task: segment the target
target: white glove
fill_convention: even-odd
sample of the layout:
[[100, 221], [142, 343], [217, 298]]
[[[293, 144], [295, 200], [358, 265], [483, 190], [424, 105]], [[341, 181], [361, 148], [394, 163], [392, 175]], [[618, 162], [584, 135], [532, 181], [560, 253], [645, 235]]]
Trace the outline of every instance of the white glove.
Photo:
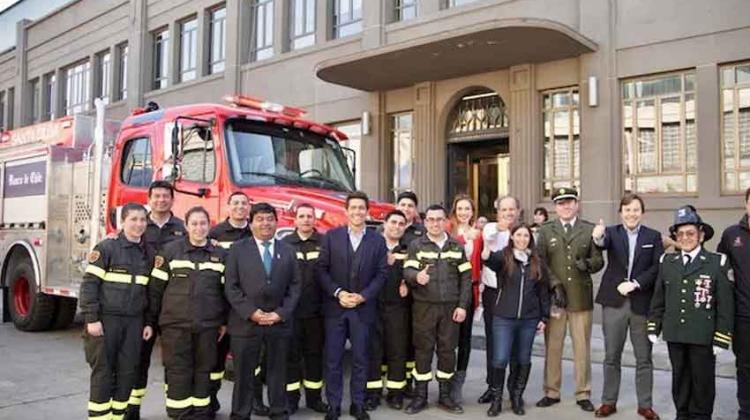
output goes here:
[[636, 289], [636, 285], [634, 283], [627, 281], [623, 282], [621, 282], [617, 287], [618, 292], [622, 295], [626, 296], [634, 290]]
[[650, 334], [647, 336], [649, 341], [653, 344], [657, 344], [659, 340], [659, 337], [655, 334]]
[[723, 348], [718, 346], [713, 346], [713, 352], [714, 356], [718, 356], [722, 353], [726, 351], [727, 350]]

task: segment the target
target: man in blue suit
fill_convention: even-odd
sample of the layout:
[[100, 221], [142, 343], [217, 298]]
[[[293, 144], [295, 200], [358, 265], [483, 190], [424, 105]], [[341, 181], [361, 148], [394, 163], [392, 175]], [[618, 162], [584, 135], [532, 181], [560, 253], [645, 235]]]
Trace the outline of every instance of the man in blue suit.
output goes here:
[[364, 407], [369, 358], [368, 345], [368, 335], [372, 325], [377, 320], [377, 297], [386, 280], [387, 270], [387, 249], [383, 236], [374, 231], [368, 231], [365, 224], [369, 203], [367, 195], [361, 192], [353, 192], [348, 195], [346, 201], [347, 225], [333, 229], [323, 237], [317, 269], [324, 295], [326, 379], [326, 395], [329, 407], [325, 420], [335, 420], [339, 418], [343, 389], [343, 373], [342, 364], [347, 337], [351, 343], [353, 365], [350, 384], [351, 403], [350, 414], [358, 420], [369, 420], [369, 416]]
[[607, 417], [616, 412], [621, 373], [621, 358], [628, 328], [636, 359], [636, 391], [638, 402], [638, 414], [648, 420], [656, 420], [660, 417], [652, 410], [652, 393], [653, 371], [651, 354], [652, 348], [647, 336], [647, 318], [659, 266], [659, 259], [663, 252], [662, 236], [659, 232], [641, 224], [645, 206], [643, 201], [637, 194], [625, 194], [621, 200], [619, 211], [623, 223], [605, 228], [602, 221], [593, 229], [592, 235], [595, 245], [607, 251], [608, 263], [595, 301], [603, 306], [602, 325], [605, 341], [604, 382], [601, 405], [595, 412], [596, 417]]

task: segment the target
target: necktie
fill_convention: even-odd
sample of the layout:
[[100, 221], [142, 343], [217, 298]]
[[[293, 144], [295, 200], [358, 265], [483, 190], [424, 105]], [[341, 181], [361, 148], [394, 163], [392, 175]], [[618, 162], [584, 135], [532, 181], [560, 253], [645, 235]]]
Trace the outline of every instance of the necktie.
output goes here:
[[571, 226], [569, 223], [565, 223], [564, 226], [565, 233], [568, 234], [570, 232]]
[[685, 254], [683, 255], [684, 259], [684, 266], [690, 265], [689, 264], [691, 260], [691, 256], [689, 254]]
[[266, 274], [270, 277], [272, 266], [272, 255], [270, 251], [271, 241], [264, 241], [263, 244], [264, 248], [263, 259], [263, 263]]

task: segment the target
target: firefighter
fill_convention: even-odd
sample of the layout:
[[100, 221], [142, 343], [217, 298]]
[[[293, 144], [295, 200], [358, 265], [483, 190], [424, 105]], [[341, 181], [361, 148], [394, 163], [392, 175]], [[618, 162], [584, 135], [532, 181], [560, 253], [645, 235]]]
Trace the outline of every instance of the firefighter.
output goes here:
[[167, 414], [172, 418], [195, 418], [204, 419], [211, 416], [211, 394], [210, 373], [216, 362], [217, 344], [226, 332], [226, 320], [228, 307], [223, 294], [225, 251], [208, 241], [209, 215], [203, 207], [192, 207], [185, 215], [188, 233], [187, 238], [170, 242], [155, 258], [149, 290], [150, 305], [147, 320], [148, 325], [158, 324], [161, 332], [162, 358], [165, 366], [167, 387], [166, 406]]
[[728, 267], [726, 255], [709, 252], [702, 247], [702, 243], [710, 239], [714, 233], [711, 226], [703, 222], [693, 206], [687, 205], [676, 210], [673, 225], [669, 228], [671, 238], [677, 241], [680, 251], [662, 254], [647, 326], [648, 338], [654, 344], [660, 332], [667, 343], [672, 371], [672, 395], [676, 410], [676, 419], [711, 419], [715, 394], [715, 356], [731, 346], [734, 318], [734, 288], [728, 279]]
[[316, 265], [320, 251], [320, 234], [314, 229], [315, 217], [315, 209], [311, 205], [304, 203], [297, 206], [295, 213], [295, 231], [282, 240], [294, 248], [302, 276], [301, 281], [301, 296], [305, 297], [300, 300], [294, 313], [293, 332], [290, 338], [287, 378], [287, 397], [290, 414], [294, 414], [298, 408], [301, 395], [300, 389], [304, 387], [306, 406], [316, 412], [325, 414], [329, 408], [322, 400], [321, 395], [323, 384], [322, 358], [324, 342], [324, 321], [322, 313], [322, 291], [316, 275]]
[[108, 238], [98, 244], [88, 256], [88, 262], [80, 292], [80, 306], [85, 322], [83, 337], [86, 360], [91, 367], [90, 396], [88, 407], [88, 419], [122, 419], [128, 404], [129, 395], [134, 382], [142, 343], [153, 336], [153, 328], [144, 325], [144, 316], [148, 305], [147, 288], [151, 266], [146, 253], [142, 238], [146, 225], [146, 209], [139, 204], [129, 203], [121, 209], [122, 232], [115, 238]]
[[411, 298], [408, 294], [408, 289], [403, 276], [403, 265], [407, 255], [407, 247], [402, 241], [406, 227], [406, 216], [399, 210], [393, 210], [385, 218], [383, 233], [388, 251], [387, 261], [388, 265], [388, 273], [385, 284], [379, 296], [378, 318], [371, 333], [370, 372], [367, 385], [368, 395], [365, 404], [365, 409], [374, 410], [379, 405], [383, 383], [383, 372], [385, 372], [387, 393], [386, 402], [390, 407], [399, 411], [403, 408], [404, 393], [406, 386], [406, 366], [408, 350], [411, 346], [411, 329], [409, 325], [409, 313], [411, 309]]
[[[174, 188], [168, 181], [159, 180], [151, 183], [148, 190], [148, 204], [151, 210], [147, 215], [147, 225], [143, 237], [149, 261], [153, 264], [154, 258], [166, 243], [176, 239], [185, 237], [185, 230], [183, 221], [173, 215], [171, 210], [174, 200]], [[158, 330], [156, 330], [151, 338], [145, 342], [141, 348], [141, 354], [134, 386], [129, 401], [129, 405], [126, 415], [126, 420], [139, 420], [141, 401], [145, 395], [148, 381], [148, 372], [150, 365], [150, 361]]]
[[471, 263], [467, 261], [463, 247], [458, 242], [447, 235], [446, 228], [447, 213], [441, 205], [432, 205], [427, 209], [425, 218], [427, 230], [427, 234], [409, 245], [407, 260], [404, 264], [404, 276], [411, 289], [414, 302], [412, 306], [413, 336], [416, 364], [414, 375], [416, 383], [414, 398], [406, 410], [406, 414], [415, 414], [427, 408], [428, 383], [432, 378], [432, 354], [436, 344], [438, 359], [436, 375], [439, 383], [439, 406], [447, 411], [458, 414], [463, 413], [462, 407], [451, 398], [451, 380], [456, 366], [456, 349], [458, 342], [459, 324], [464, 321], [468, 307], [471, 303]]
[[[243, 192], [237, 191], [230, 194], [227, 201], [229, 214], [225, 221], [218, 224], [209, 230], [209, 238], [217, 245], [228, 250], [234, 242], [252, 236], [249, 226], [248, 217], [250, 205], [248, 196]], [[220, 389], [224, 375], [225, 363], [230, 347], [230, 336], [226, 333], [218, 344], [216, 363], [211, 373], [211, 407], [214, 414], [220, 410], [220, 404], [216, 395]], [[256, 396], [255, 415], [268, 416], [268, 407], [263, 404], [262, 383], [260, 383], [260, 375], [257, 375], [259, 383], [255, 387]]]

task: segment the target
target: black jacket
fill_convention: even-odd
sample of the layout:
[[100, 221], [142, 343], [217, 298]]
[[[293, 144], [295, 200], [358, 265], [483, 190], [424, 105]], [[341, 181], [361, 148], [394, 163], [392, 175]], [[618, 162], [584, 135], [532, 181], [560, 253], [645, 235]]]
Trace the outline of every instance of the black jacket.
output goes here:
[[229, 249], [234, 242], [252, 236], [249, 223], [243, 228], [237, 228], [230, 224], [228, 217], [225, 221], [218, 224], [212, 228], [209, 233], [209, 238], [213, 239], [219, 242], [219, 246], [225, 249]]
[[750, 319], [750, 228], [748, 225], [748, 215], [742, 217], [739, 223], [728, 227], [723, 233], [717, 249], [718, 252], [726, 255], [728, 259], [731, 270], [729, 273], [729, 279], [734, 281], [735, 309], [735, 316], [746, 320]]
[[322, 316], [322, 291], [317, 276], [316, 264], [320, 254], [320, 240], [321, 236], [316, 231], [306, 240], [302, 240], [296, 230], [282, 239], [294, 248], [301, 273], [301, 292], [300, 297], [295, 314], [295, 318], [310, 318]]
[[228, 324], [228, 332], [232, 335], [247, 336], [254, 335], [257, 328], [267, 328], [254, 323], [250, 318], [257, 309], [267, 312], [275, 312], [282, 318], [281, 322], [271, 327], [289, 328], [300, 294], [300, 284], [301, 274], [294, 249], [282, 241], [275, 239], [273, 261], [270, 276], [265, 272], [261, 255], [254, 238], [245, 238], [235, 243], [230, 250], [226, 262], [225, 279], [225, 295], [231, 306]]
[[184, 223], [180, 218], [171, 215], [167, 222], [161, 228], [150, 219], [150, 212], [147, 216], [147, 226], [143, 236], [143, 240], [146, 246], [146, 249], [151, 263], [159, 251], [168, 243], [176, 239], [182, 238], [187, 236]]
[[189, 242], [188, 238], [169, 242], [155, 258], [149, 290], [150, 305], [146, 322], [152, 326], [157, 324], [161, 327], [191, 328], [195, 330], [226, 325], [228, 306], [223, 294], [226, 251], [213, 245], [209, 242], [204, 246], [198, 248]]
[[[467, 259], [462, 245], [452, 238], [448, 237], [441, 250], [436, 243], [430, 240], [428, 236], [424, 236], [411, 242], [408, 248], [408, 255], [407, 260], [404, 264], [404, 277], [410, 287], [414, 301], [418, 302], [441, 303], [456, 303], [459, 308], [468, 309], [471, 304], [472, 283], [471, 278], [471, 264]], [[416, 280], [418, 272], [429, 265], [430, 267], [427, 272], [430, 276], [430, 281], [425, 285], [418, 284]]]
[[[631, 277], [638, 282], [639, 287], [629, 294], [631, 312], [647, 317], [659, 267], [659, 260], [664, 251], [661, 235], [658, 231], [641, 225], [637, 238]], [[617, 286], [627, 278], [629, 251], [628, 235], [624, 226], [620, 224], [606, 227], [601, 249], [607, 250], [607, 259], [608, 263], [602, 278], [596, 298], [597, 303], [607, 307], [621, 307], [624, 303], [626, 298], [617, 291]]]
[[402, 242], [389, 252], [395, 257], [394, 265], [389, 265], [387, 269], [388, 271], [385, 284], [381, 292], [380, 297], [381, 306], [401, 305], [408, 306], [411, 302], [411, 293], [402, 299], [399, 293], [399, 289], [402, 281], [404, 280], [403, 265], [408, 256], [407, 251], [407, 246]]
[[147, 287], [149, 283], [151, 267], [143, 242], [135, 243], [128, 241], [122, 232], [117, 238], [104, 240], [95, 246], [94, 250], [88, 255], [88, 265], [86, 269], [80, 291], [80, 305], [85, 321], [89, 323], [100, 321], [102, 315], [113, 315], [137, 317], [144, 316], [148, 305]]
[[490, 253], [490, 258], [484, 263], [487, 267], [496, 272], [498, 280], [498, 285], [501, 291], [492, 310], [495, 316], [513, 319], [540, 319], [547, 323], [550, 315], [550, 290], [548, 270], [545, 264], [541, 262], [541, 278], [532, 277], [530, 271], [530, 264], [514, 259], [516, 266], [512, 274], [508, 276], [505, 271], [505, 264], [503, 251]]

